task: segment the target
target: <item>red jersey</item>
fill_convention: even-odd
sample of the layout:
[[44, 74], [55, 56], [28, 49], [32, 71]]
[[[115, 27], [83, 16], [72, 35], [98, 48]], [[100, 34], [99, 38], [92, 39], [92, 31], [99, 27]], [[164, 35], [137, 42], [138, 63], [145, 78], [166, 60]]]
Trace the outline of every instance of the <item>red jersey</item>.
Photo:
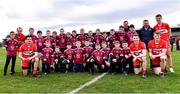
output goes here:
[[113, 48], [111, 52], [116, 58], [116, 59], [120, 59], [119, 58], [123, 53], [122, 54], [122, 49], [120, 48]]
[[38, 52], [41, 52], [44, 47], [45, 47], [44, 42], [45, 42], [43, 37], [37, 37], [35, 41], [36, 46], [37, 44]]
[[130, 50], [134, 52], [131, 54], [135, 54], [133, 55], [138, 56], [141, 54], [142, 54], [142, 50], [146, 50], [146, 47], [144, 42], [140, 41], [139, 40], [139, 44], [137, 46], [133, 43], [130, 44]]
[[84, 56], [84, 49], [82, 48], [75, 48], [74, 51], [74, 63], [77, 64], [83, 64]]
[[35, 53], [36, 51], [37, 53], [37, 46], [34, 44], [33, 43], [29, 46], [25, 43], [20, 46], [20, 50], [18, 51], [22, 52], [22, 56], [23, 58], [27, 58], [32, 57]]
[[161, 25], [158, 25], [158, 24], [154, 26], [154, 30], [157, 31], [159, 31], [161, 34], [161, 39], [165, 40], [169, 40], [170, 37], [169, 34], [168, 30], [170, 30], [170, 26], [166, 23], [161, 23]]
[[70, 42], [73, 48], [74, 47], [75, 49], [76, 45], [76, 40], [77, 42], [76, 36], [72, 36], [70, 39]]
[[94, 50], [91, 55], [95, 60], [95, 62], [96, 62], [101, 65], [105, 62], [103, 62], [104, 54], [105, 54], [104, 51], [98, 50]]
[[133, 41], [133, 35], [138, 33], [135, 31], [129, 31], [127, 34], [127, 40], [130, 45]]
[[17, 52], [17, 49], [16, 49], [18, 46], [18, 41], [15, 39], [10, 39], [6, 41], [5, 40], [5, 44], [7, 55], [10, 56], [16, 56]]
[[102, 35], [95, 35], [93, 39], [93, 42], [99, 44], [101, 44], [102, 40], [104, 39]]
[[167, 48], [167, 44], [166, 41], [162, 40], [160, 40], [158, 44], [155, 44], [155, 40], [151, 40], [148, 44], [148, 48], [151, 49], [152, 49], [152, 53], [153, 55], [157, 55], [162, 53], [162, 49], [166, 49]]
[[[42, 60], [50, 64], [52, 63], [51, 60], [52, 62], [53, 49], [51, 48], [46, 48], [48, 47], [44, 48], [43, 47], [41, 54], [42, 52], [42, 58], [41, 56]], [[46, 61], [45, 60], [46, 58]]]
[[59, 44], [60, 48], [66, 48], [67, 37], [66, 34], [59, 34], [58, 38], [59, 40]]
[[103, 48], [100, 50], [104, 51], [105, 55], [104, 53], [104, 58], [107, 59], [109, 58], [109, 53], [110, 55], [111, 49], [109, 48]]
[[66, 49], [64, 52], [64, 54], [65, 58], [71, 61], [72, 63], [73, 59], [74, 51], [73, 49]]
[[85, 55], [85, 57], [87, 60], [90, 56], [93, 50], [93, 48], [88, 46], [89, 47], [83, 47]]
[[18, 33], [15, 34], [15, 38], [19, 43], [20, 45], [19, 46], [23, 44], [25, 39], [25, 35], [21, 33], [20, 34]]

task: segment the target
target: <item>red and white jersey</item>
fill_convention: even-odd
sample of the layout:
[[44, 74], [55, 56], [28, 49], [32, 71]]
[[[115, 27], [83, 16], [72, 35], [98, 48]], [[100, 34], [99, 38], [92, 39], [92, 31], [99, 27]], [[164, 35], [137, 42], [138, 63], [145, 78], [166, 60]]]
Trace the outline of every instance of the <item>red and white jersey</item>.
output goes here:
[[120, 48], [113, 48], [111, 52], [117, 59], [123, 54], [122, 51], [122, 49]]
[[111, 49], [109, 48], [102, 48], [101, 51], [104, 51], [105, 55], [104, 53], [104, 58], [107, 59], [109, 58], [109, 53], [110, 55]]
[[20, 52], [22, 52], [22, 56], [23, 58], [27, 58], [32, 57], [35, 53], [36, 51], [37, 53], [37, 48], [36, 44], [32, 44], [29, 46], [25, 43], [21, 45], [19, 51]]
[[163, 40], [160, 40], [158, 44], [155, 43], [155, 40], [151, 40], [148, 44], [148, 48], [151, 49], [152, 49], [152, 53], [153, 55], [157, 55], [162, 53], [162, 50], [167, 48], [167, 42]]
[[127, 36], [127, 40], [130, 45], [133, 41], [133, 35], [137, 34], [137, 32], [135, 31], [128, 31]]
[[169, 38], [169, 34], [168, 30], [170, 30], [170, 26], [166, 23], [161, 23], [159, 26], [158, 24], [154, 26], [154, 30], [157, 31], [159, 31], [161, 34], [161, 39], [165, 40], [169, 40], [170, 36]]
[[126, 33], [124, 32], [116, 32], [117, 40], [121, 42], [126, 41]]
[[145, 51], [146, 49], [146, 47], [144, 42], [140, 41], [139, 41], [138, 45], [136, 45], [133, 43], [130, 44], [130, 48], [131, 52], [134, 52], [132, 54], [136, 56], [138, 56], [142, 54], [144, 49]]

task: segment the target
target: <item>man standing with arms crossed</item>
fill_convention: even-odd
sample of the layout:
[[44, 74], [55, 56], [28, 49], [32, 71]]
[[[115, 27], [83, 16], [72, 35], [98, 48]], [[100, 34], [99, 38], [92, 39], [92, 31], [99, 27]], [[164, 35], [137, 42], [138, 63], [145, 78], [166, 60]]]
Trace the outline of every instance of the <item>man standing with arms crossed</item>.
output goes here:
[[171, 29], [169, 25], [166, 23], [162, 22], [162, 15], [161, 14], [157, 14], [156, 17], [156, 19], [157, 23], [154, 27], [155, 32], [160, 32], [161, 36], [160, 37], [161, 39], [166, 41], [167, 43], [167, 52], [166, 52], [168, 64], [169, 64], [169, 71], [173, 73], [174, 73], [174, 71], [172, 67], [172, 58], [171, 51], [170, 38], [172, 35]]

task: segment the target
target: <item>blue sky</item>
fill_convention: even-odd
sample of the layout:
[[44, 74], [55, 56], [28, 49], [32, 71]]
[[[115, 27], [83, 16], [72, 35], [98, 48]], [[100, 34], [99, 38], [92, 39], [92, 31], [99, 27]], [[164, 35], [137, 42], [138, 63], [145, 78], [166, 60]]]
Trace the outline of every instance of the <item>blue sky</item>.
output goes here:
[[0, 18], [1, 32], [4, 32], [0, 35], [0, 39], [7, 35], [9, 31], [15, 30], [19, 26], [23, 27], [25, 35], [29, 27], [35, 28], [35, 30], [39, 30], [39, 29], [44, 31], [48, 29], [53, 30], [58, 30], [63, 27], [66, 31], [70, 31], [75, 30], [79, 31], [80, 28], [85, 28], [86, 31], [90, 30], [94, 30], [99, 27], [102, 31], [107, 31], [111, 29], [111, 28], [118, 29], [118, 26], [121, 25], [124, 20], [128, 20], [130, 24], [135, 24], [136, 28], [140, 28], [142, 25], [142, 20], [149, 19], [151, 26], [155, 25], [155, 20], [154, 16], [159, 13], [163, 15], [164, 22], [168, 22], [171, 26], [175, 26], [180, 23], [180, 0], [0, 0]]

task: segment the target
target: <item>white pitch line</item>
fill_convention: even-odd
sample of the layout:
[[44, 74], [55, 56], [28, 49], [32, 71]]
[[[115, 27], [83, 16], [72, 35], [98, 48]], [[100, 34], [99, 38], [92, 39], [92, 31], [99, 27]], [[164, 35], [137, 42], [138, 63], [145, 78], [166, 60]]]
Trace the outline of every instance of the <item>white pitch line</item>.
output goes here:
[[95, 82], [103, 77], [107, 74], [107, 73], [108, 72], [104, 73], [96, 77], [90, 81], [86, 83], [75, 89], [68, 93], [66, 94], [75, 94], [76, 93], [87, 86], [88, 86]]

